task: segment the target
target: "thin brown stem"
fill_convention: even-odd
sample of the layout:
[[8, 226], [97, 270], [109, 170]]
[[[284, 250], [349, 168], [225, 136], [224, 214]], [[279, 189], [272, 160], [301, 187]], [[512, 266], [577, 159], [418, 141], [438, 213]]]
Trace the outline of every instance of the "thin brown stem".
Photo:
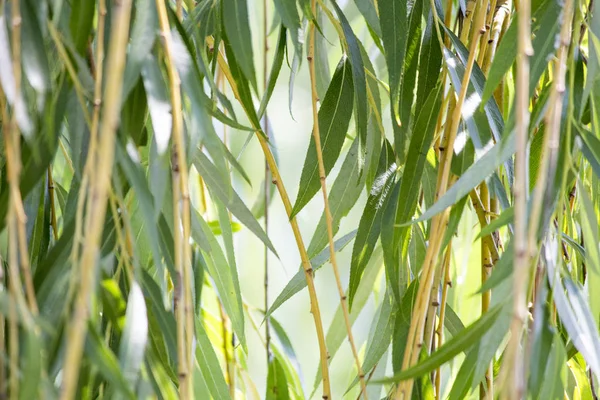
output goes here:
[[[444, 337], [444, 325], [447, 301], [448, 291], [452, 284], [450, 273], [450, 266], [452, 251], [452, 239], [448, 244], [442, 266], [444, 281], [444, 285], [442, 289], [442, 296], [440, 308], [438, 324], [435, 333], [437, 338], [436, 347], [438, 348], [442, 345]], [[441, 389], [441, 368], [437, 368], [435, 372], [435, 392], [436, 400], [440, 400], [442, 398]]]
[[[268, 289], [269, 285], [269, 266], [268, 257], [269, 249], [265, 244], [264, 249], [264, 295], [265, 323], [266, 357], [268, 367], [271, 356], [271, 350], [270, 317], [268, 313], [269, 305]], [[268, 52], [269, 48], [268, 43], [268, 4], [267, 0], [263, 0], [263, 76], [264, 90], [267, 90], [268, 71], [267, 64]], [[264, 172], [264, 225], [265, 231], [268, 236], [269, 220], [269, 214], [268, 207], [270, 199], [270, 176], [268, 164], [265, 161]], [[263, 131], [269, 139], [269, 129], [268, 112], [265, 108], [263, 123]]]
[[[493, 264], [491, 253], [489, 246], [489, 240], [486, 244], [482, 237], [481, 244], [481, 281], [483, 285], [491, 275]], [[493, 399], [493, 360], [486, 370], [484, 381], [480, 385], [480, 400]], [[480, 191], [479, 196], [481, 200], [483, 208], [485, 214], [489, 213], [490, 207], [490, 197], [488, 188], [486, 183], [484, 181], [480, 186]], [[487, 290], [481, 294], [481, 314], [484, 315], [489, 309], [491, 301], [491, 290]], [[482, 230], [486, 225], [480, 224]]]
[[104, 97], [107, 105], [104, 110], [100, 133], [99, 137], [97, 159], [101, 159], [93, 169], [93, 175], [89, 181], [89, 192], [93, 205], [93, 212], [88, 211], [86, 218], [88, 223], [80, 262], [76, 264], [81, 270], [80, 286], [72, 320], [67, 333], [67, 347], [63, 365], [63, 375], [61, 399], [68, 400], [74, 398], [78, 380], [89, 313], [89, 304], [95, 288], [95, 269], [104, 223], [108, 196], [110, 189], [110, 180], [114, 158], [114, 153], [116, 130], [118, 126], [126, 51], [128, 40], [132, 4], [132, 0], [123, 0], [114, 4], [112, 16], [114, 25], [111, 35], [108, 65], [111, 72], [106, 82]]

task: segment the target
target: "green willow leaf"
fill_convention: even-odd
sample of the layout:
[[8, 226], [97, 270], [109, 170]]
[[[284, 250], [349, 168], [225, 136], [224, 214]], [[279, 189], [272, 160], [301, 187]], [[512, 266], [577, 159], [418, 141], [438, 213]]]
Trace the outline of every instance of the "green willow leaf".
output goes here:
[[385, 0], [379, 0], [378, 2], [380, 23], [382, 32], [382, 40], [385, 52], [385, 57], [388, 70], [392, 115], [393, 118], [392, 123], [400, 124], [398, 112], [399, 97], [401, 77], [403, 68], [409, 29], [409, 24], [407, 8], [407, 2], [403, 1]]
[[274, 0], [276, 10], [281, 18], [283, 25], [287, 28], [294, 46], [296, 54], [297, 54], [301, 57], [302, 52], [303, 40], [301, 26], [301, 21], [295, 1], [285, 0]]
[[172, 122], [171, 105], [165, 82], [157, 59], [153, 57], [147, 57], [141, 67], [141, 73], [146, 93], [149, 112], [158, 154], [161, 155], [166, 152], [170, 140], [172, 128]]
[[399, 301], [400, 280], [400, 273], [399, 268], [400, 260], [405, 258], [410, 230], [410, 226], [397, 226], [403, 222], [407, 221], [415, 214], [420, 191], [420, 184], [424, 169], [428, 151], [432, 143], [439, 109], [441, 104], [442, 96], [441, 86], [438, 86], [428, 97], [419, 114], [415, 127], [416, 134], [412, 136], [402, 178], [399, 184], [399, 188], [396, 188], [385, 211], [381, 231], [381, 239], [384, 250], [384, 256], [387, 278], [391, 286], [393, 293]]
[[131, 389], [128, 382], [123, 374], [115, 355], [105, 343], [90, 322], [88, 329], [84, 351], [85, 355], [103, 377], [117, 392], [125, 398], [135, 400], [135, 396]]
[[400, 372], [391, 377], [385, 378], [377, 381], [374, 383], [395, 383], [404, 380], [418, 377], [428, 373], [434, 369], [449, 361], [457, 355], [475, 345], [479, 342], [486, 332], [488, 332], [509, 302], [498, 304], [480, 317], [477, 321], [465, 328], [463, 332], [455, 336], [444, 344], [432, 354], [415, 365]]
[[433, 206], [428, 209], [417, 219], [412, 221], [412, 223], [424, 221], [443, 211], [447, 208], [455, 204], [485, 179], [494, 173], [494, 171], [514, 154], [515, 150], [515, 144], [514, 131], [509, 135], [503, 137], [503, 140], [495, 145], [469, 168], [459, 179]]
[[203, 251], [204, 259], [206, 263], [206, 267], [214, 282], [221, 301], [231, 321], [235, 333], [246, 350], [246, 344], [244, 326], [244, 318], [240, 286], [237, 271], [228, 262], [216, 238], [213, 234], [209, 226], [201, 216], [193, 209], [191, 214], [192, 226], [192, 236], [195, 241], [199, 241], [200, 234], [204, 237], [210, 247], [210, 251]]
[[273, 357], [268, 363], [267, 386], [266, 400], [283, 400], [290, 399], [288, 388], [288, 384], [284, 369], [283, 369], [282, 365], [277, 357]]
[[195, 330], [197, 343], [195, 352], [196, 360], [198, 366], [202, 377], [212, 397], [216, 399], [230, 399], [229, 390], [221, 369], [220, 363], [204, 327], [201, 319], [195, 318]]
[[[358, 140], [355, 139], [351, 146], [331, 189], [328, 198], [332, 220], [333, 235], [335, 236], [338, 232], [341, 219], [347, 216], [350, 211], [355, 205], [361, 195], [364, 183], [364, 174], [361, 175], [359, 171], [358, 152]], [[313, 257], [325, 248], [328, 243], [328, 237], [326, 225], [326, 219], [323, 211], [307, 250], [309, 257]]]
[[[325, 172], [327, 176], [339, 157], [345, 139], [352, 114], [353, 96], [353, 83], [350, 62], [346, 57], [340, 61], [318, 113], [318, 120]], [[290, 218], [295, 216], [321, 188], [315, 143], [312, 135], [302, 171], [298, 193]]]
[[354, 33], [345, 15], [335, 1], [331, 3], [335, 10], [341, 25], [349, 55], [353, 78], [355, 115], [356, 131], [360, 140], [360, 146], [363, 151], [366, 146], [368, 116], [367, 105], [366, 78], [364, 66], [360, 50], [361, 46], [360, 42]]
[[276, 84], [283, 62], [285, 54], [287, 38], [286, 29], [282, 25], [280, 32], [275, 55], [268, 80], [266, 92], [264, 92], [258, 112], [258, 118], [262, 118], [264, 114]]
[[156, 14], [156, 7], [151, 0], [140, 0], [136, 2], [136, 11], [131, 34], [130, 44], [125, 67], [123, 83], [123, 99], [126, 99], [133, 88], [154, 45], [157, 36], [158, 22], [158, 18]]
[[392, 147], [386, 139], [384, 148], [380, 157], [376, 181], [373, 186], [360, 220], [356, 239], [353, 248], [350, 270], [350, 275], [348, 291], [348, 305], [350, 310], [352, 309], [353, 301], [365, 268], [373, 252], [376, 243], [380, 235], [383, 215], [390, 190], [395, 180], [395, 175], [396, 167], [394, 153]]
[[219, 174], [214, 164], [202, 152], [198, 152], [193, 162], [201, 176], [203, 177], [212, 194], [225, 204], [235, 217], [251, 231], [276, 255], [278, 255], [271, 241], [261, 226], [244, 203], [236, 192], [229, 186], [229, 182], [223, 182], [223, 179], [219, 179]]
[[[267, 315], [271, 314], [276, 310], [290, 298], [307, 286], [304, 270], [301, 268], [292, 278], [277, 297], [268, 310]], [[317, 271], [324, 264], [330, 259], [330, 252], [328, 246], [310, 260], [313, 271]], [[334, 247], [337, 252], [341, 251], [356, 235], [356, 231], [352, 231], [334, 242]]]
[[421, 47], [422, 49], [419, 57], [418, 82], [416, 100], [416, 104], [422, 104], [427, 98], [430, 92], [436, 86], [439, 79], [442, 60], [442, 53], [441, 48], [436, 31], [435, 22], [432, 10], [428, 11], [427, 24], [423, 36]]
[[125, 317], [125, 325], [120, 343], [119, 352], [119, 363], [124, 377], [133, 388], [136, 385], [144, 357], [146, 344], [148, 339], [148, 321], [145, 300], [141, 289], [138, 283], [134, 281], [131, 286], [127, 304], [127, 309]]
[[[394, 134], [394, 144], [400, 163], [405, 161], [406, 146], [412, 134], [412, 125], [414, 124], [412, 112], [415, 95], [415, 86], [417, 86], [417, 74], [420, 60], [421, 40], [422, 13], [423, 1], [419, 0], [414, 2], [414, 4], [409, 11], [408, 22], [409, 30], [407, 38], [404, 60], [400, 82], [399, 83], [398, 98], [392, 102], [393, 107], [391, 107], [393, 122], [397, 114], [400, 124], [392, 123]], [[399, 109], [394, 110], [395, 106]], [[416, 114], [419, 112], [417, 107]]]
[[93, 28], [93, 21], [95, 13], [95, 1], [79, 0], [73, 0], [71, 3], [71, 10], [69, 24], [72, 39], [76, 49], [82, 55], [84, 55], [88, 45], [89, 37]]
[[226, 48], [230, 46], [232, 50], [227, 52], [228, 60], [230, 55], [235, 53], [235, 57], [245, 77], [256, 91], [257, 87], [252, 46], [252, 39], [248, 15], [247, 0], [222, 0], [222, 15], [225, 34], [229, 40], [225, 42]]
[[[39, 94], [44, 94], [51, 89], [51, 75], [47, 55], [44, 46], [44, 38], [35, 13], [36, 4], [31, 4], [31, 1], [27, 1], [21, 5], [22, 19], [23, 19], [22, 28], [22, 50], [23, 69], [29, 83]], [[43, 104], [43, 101], [38, 101], [39, 105]]]
[[589, 367], [597, 377], [600, 372], [600, 339], [594, 318], [591, 313], [587, 299], [581, 288], [568, 277], [560, 278], [556, 263], [557, 244], [546, 241], [542, 257], [546, 259], [548, 271], [548, 282], [551, 288], [556, 309], [564, 327], [574, 345], [581, 353], [585, 359]]
[[378, 37], [382, 36], [381, 28], [377, 12], [378, 12], [373, 0], [354, 0], [355, 3], [360, 12], [363, 16], [368, 25]]

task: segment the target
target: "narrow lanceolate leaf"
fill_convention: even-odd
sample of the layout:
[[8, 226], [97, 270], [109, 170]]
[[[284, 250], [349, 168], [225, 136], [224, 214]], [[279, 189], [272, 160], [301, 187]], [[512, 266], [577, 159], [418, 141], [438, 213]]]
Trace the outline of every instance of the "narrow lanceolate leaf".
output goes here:
[[394, 376], [376, 381], [379, 383], [394, 383], [404, 380], [418, 377], [428, 373], [449, 361], [457, 355], [475, 345], [493, 325], [501, 314], [503, 310], [509, 303], [505, 302], [497, 305], [481, 316], [476, 322], [464, 329], [464, 331], [455, 336], [444, 344], [430, 356], [424, 359], [414, 366], [404, 370]]
[[593, 317], [590, 310], [588, 302], [581, 288], [568, 277], [561, 278], [558, 269], [556, 256], [557, 252], [557, 243], [551, 242], [548, 239], [545, 243], [545, 248], [542, 255], [546, 260], [548, 271], [548, 282], [552, 290], [555, 305], [559, 316], [565, 329], [576, 348], [580, 351], [590, 368], [597, 377], [600, 373], [600, 337]]
[[202, 377], [212, 397], [216, 399], [230, 399], [228, 388], [222, 372], [219, 360], [215, 352], [203, 325], [201, 319], [196, 319], [195, 326], [196, 339], [197, 341], [195, 357]]
[[301, 26], [301, 22], [296, 3], [295, 1], [285, 0], [274, 0], [275, 6], [283, 24], [288, 30], [296, 53], [301, 57], [303, 41], [303, 36]]
[[394, 184], [396, 167], [394, 154], [391, 146], [386, 139], [380, 158], [376, 180], [374, 183], [366, 205], [360, 220], [356, 239], [353, 248], [350, 272], [350, 278], [348, 290], [349, 308], [352, 308], [353, 301], [365, 268], [372, 254], [381, 231], [382, 217], [389, 191]]
[[258, 118], [262, 118], [263, 116], [276, 84], [284, 59], [286, 46], [287, 36], [285, 27], [281, 26], [280, 32], [275, 55], [268, 80], [267, 88], [263, 95], [258, 112]]
[[231, 46], [241, 69], [245, 77], [256, 90], [257, 88], [252, 46], [252, 39], [248, 15], [247, 0], [222, 0], [223, 23], [228, 42]]
[[383, 225], [381, 229], [381, 239], [384, 250], [384, 257], [387, 278], [391, 285], [394, 295], [398, 296], [400, 287], [399, 278], [399, 265], [400, 257], [404, 258], [406, 252], [407, 238], [411, 228], [407, 226], [399, 227], [400, 223], [408, 221], [415, 213], [420, 191], [420, 184], [424, 169], [428, 150], [432, 144], [438, 113], [441, 103], [442, 93], [441, 86], [438, 86], [429, 96], [426, 102], [421, 109], [415, 127], [415, 134], [412, 136], [402, 178], [399, 189], [395, 190], [396, 195], [392, 197], [385, 211]]
[[471, 166], [459, 179], [433, 206], [428, 209], [417, 219], [412, 222], [424, 221], [443, 211], [448, 207], [454, 205], [480, 183], [489, 176], [501, 165], [513, 155], [515, 151], [515, 147], [514, 132], [509, 135], [504, 137], [502, 141], [498, 143]]
[[284, 400], [289, 399], [288, 382], [283, 368], [281, 363], [277, 357], [273, 357], [269, 362], [267, 380], [267, 387], [266, 400]]
[[119, 362], [125, 378], [133, 388], [136, 385], [144, 357], [146, 344], [148, 337], [148, 321], [144, 296], [138, 283], [133, 281], [128, 298], [125, 320], [125, 327], [121, 338], [119, 352]]
[[172, 124], [171, 103], [168, 95], [165, 81], [162, 75], [158, 61], [155, 57], [147, 57], [144, 61], [141, 67], [141, 72], [145, 90], [146, 91], [148, 107], [151, 120], [158, 153], [159, 155], [164, 154], [167, 149], [171, 134]]
[[277, 256], [277, 253], [269, 238], [251, 212], [233, 189], [227, 187], [227, 184], [221, 179], [219, 179], [219, 174], [213, 163], [201, 152], [197, 152], [194, 164], [213, 194], [218, 197], [239, 221], [245, 225], [249, 229]]
[[[330, 172], [339, 157], [348, 129], [352, 112], [353, 98], [353, 82], [351, 71], [350, 61], [345, 58], [339, 64], [328, 89], [318, 114], [318, 119], [324, 164], [326, 175]], [[320, 180], [314, 138], [311, 139], [305, 160], [301, 176], [299, 189], [297, 198], [293, 208], [291, 218], [296, 215], [320, 189]]]
[[[341, 219], [347, 216], [356, 203], [363, 189], [365, 174], [360, 174], [359, 170], [358, 151], [358, 140], [355, 139], [343, 163], [329, 194], [328, 198], [332, 219], [333, 235], [337, 234]], [[328, 243], [328, 239], [325, 216], [323, 212], [314, 233], [307, 250], [309, 257], [313, 257], [325, 247]]]
[[124, 74], [123, 87], [123, 99], [126, 99], [136, 83], [146, 58], [151, 51], [157, 36], [157, 26], [158, 24], [156, 12], [156, 8], [152, 0], [141, 0], [136, 3], [136, 12], [133, 24], [127, 61]]
[[[30, 1], [22, 3], [21, 9], [23, 21], [22, 28], [22, 50], [23, 70], [27, 79], [33, 88], [40, 94], [45, 94], [51, 87], [51, 77], [47, 54], [44, 45], [44, 38], [35, 14], [35, 9], [36, 5], [32, 5]], [[38, 107], [44, 104], [42, 102], [38, 102]]]
[[[290, 298], [307, 286], [304, 269], [300, 268], [298, 272], [296, 273], [277, 297], [266, 314], [270, 315]], [[330, 255], [329, 248], [325, 248], [317, 255], [311, 259], [311, 265], [314, 271], [320, 269], [322, 265], [329, 261]], [[341, 251], [356, 235], [356, 230], [343, 236], [334, 242], [334, 247], [337, 252]]]
[[365, 149], [366, 145], [367, 127], [368, 116], [367, 107], [366, 77], [360, 49], [361, 45], [358, 39], [352, 30], [346, 17], [335, 1], [331, 3], [335, 10], [341, 24], [350, 59], [353, 79], [355, 107], [356, 111], [355, 117], [356, 127], [356, 131], [360, 140], [361, 149]]
[[377, 9], [373, 1], [374, 0], [354, 0], [357, 7], [363, 16], [368, 25], [378, 37], [382, 37], [381, 28], [377, 13]]
[[[420, 61], [422, 14], [423, 0], [415, 1], [409, 12], [407, 23], [409, 28], [406, 45], [403, 68], [396, 101], [392, 101], [393, 107], [389, 107], [392, 113], [392, 121], [399, 118], [400, 124], [394, 123], [392, 125], [394, 132], [394, 144], [400, 163], [404, 163], [405, 159], [406, 147], [412, 133], [412, 127], [414, 122], [412, 116], [413, 103], [415, 99], [415, 86], [417, 86], [417, 73]], [[416, 112], [418, 115], [419, 111], [417, 108]]]
[[406, 45], [409, 29], [409, 25], [407, 15], [407, 2], [403, 1], [385, 0], [378, 0], [380, 22], [382, 33], [382, 40], [385, 52], [386, 63], [388, 68], [389, 82], [392, 110], [392, 115], [394, 119], [391, 123], [402, 124], [399, 120], [398, 109], [400, 82], [406, 50]]
[[246, 346], [244, 327], [244, 319], [239, 281], [237, 271], [230, 266], [218, 242], [209, 226], [198, 213], [192, 210], [192, 236], [195, 241], [200, 241], [199, 234], [207, 241], [211, 250], [207, 252], [203, 252], [208, 272], [212, 277], [221, 301], [232, 323], [233, 329], [243, 346]]

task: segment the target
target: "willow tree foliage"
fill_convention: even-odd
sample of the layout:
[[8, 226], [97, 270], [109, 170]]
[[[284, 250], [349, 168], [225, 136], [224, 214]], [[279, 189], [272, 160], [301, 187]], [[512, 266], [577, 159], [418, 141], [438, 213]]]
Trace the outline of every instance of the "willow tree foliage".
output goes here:
[[[385, 398], [396, 399], [596, 399], [600, 382], [600, 5], [592, 0], [205, 0], [0, 0], [0, 398], [16, 399], [177, 398], [216, 399]], [[311, 117], [293, 122], [305, 133], [308, 147], [292, 152], [302, 169], [297, 180], [282, 177], [277, 141], [290, 134], [271, 121], [277, 90], [286, 92], [291, 115], [297, 86], [307, 87]], [[309, 293], [302, 312], [313, 316], [304, 338], [318, 362], [316, 376], [303, 374], [297, 345], [277, 317], [288, 300], [300, 292]], [[293, 251], [302, 264], [277, 296], [269, 296], [269, 272], [282, 251]], [[239, 270], [261, 277], [254, 289], [265, 302], [253, 305], [242, 294]], [[374, 308], [366, 339], [353, 325], [368, 303]], [[269, 234], [273, 226], [284, 227], [294, 248], [275, 247]], [[264, 248], [264, 261], [256, 262], [239, 244], [249, 237]], [[332, 380], [334, 358], [347, 351], [343, 385]], [[324, 286], [336, 297], [334, 316], [323, 306]], [[262, 173], [250, 175], [242, 158], [253, 145], [252, 162]], [[265, 374], [253, 374], [249, 359], [262, 360]], [[241, 189], [252, 186], [260, 192], [257, 199]], [[312, 237], [302, 221], [315, 221]], [[286, 215], [268, 212], [282, 205]]]

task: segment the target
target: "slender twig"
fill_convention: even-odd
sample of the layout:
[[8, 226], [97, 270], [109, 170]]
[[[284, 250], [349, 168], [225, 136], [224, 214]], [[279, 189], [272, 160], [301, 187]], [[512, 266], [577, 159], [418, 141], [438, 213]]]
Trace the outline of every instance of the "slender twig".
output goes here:
[[[333, 229], [333, 222], [328, 198], [326, 182], [326, 175], [322, 152], [318, 114], [318, 97], [316, 81], [316, 72], [314, 56], [315, 54], [315, 39], [316, 31], [314, 22], [311, 22], [309, 28], [309, 45], [307, 57], [311, 84], [313, 122], [313, 134], [317, 156], [320, 180], [324, 203], [324, 211], [329, 244], [330, 260], [334, 274], [338, 291], [349, 343], [353, 354], [359, 377], [363, 398], [368, 399], [364, 375], [362, 367], [352, 331], [352, 326], [349, 313], [346, 294], [342, 285], [337, 263]], [[311, 8], [314, 16], [317, 12], [316, 0], [311, 0]]]
[[[449, 214], [449, 209], [433, 217], [431, 224], [429, 245], [427, 249], [416, 300], [413, 310], [406, 348], [403, 361], [402, 368], [405, 369], [414, 364], [418, 359], [422, 345], [424, 326], [427, 309], [437, 263], [437, 259]], [[468, 58], [456, 106], [453, 110], [449, 134], [444, 138], [436, 188], [436, 200], [447, 191], [454, 144], [458, 130], [462, 108], [466, 95], [468, 85], [473, 68], [479, 35], [484, 33], [483, 27], [487, 1], [483, 0], [479, 5], [476, 14], [470, 45]], [[414, 380], [409, 379], [400, 383], [397, 389], [395, 399], [407, 399], [411, 397]]]
[[132, 0], [123, 0], [114, 4], [112, 16], [114, 25], [111, 36], [108, 64], [111, 73], [108, 77], [104, 92], [104, 98], [107, 104], [104, 110], [99, 138], [97, 158], [103, 160], [95, 165], [93, 179], [89, 180], [89, 195], [93, 200], [93, 212], [86, 213], [87, 226], [81, 259], [78, 265], [81, 271], [80, 286], [73, 316], [67, 334], [67, 347], [63, 365], [63, 375], [61, 399], [68, 400], [74, 398], [78, 379], [89, 313], [89, 301], [95, 285], [95, 270], [104, 223], [108, 194], [110, 190], [110, 180], [114, 158], [115, 137], [119, 119], [126, 49], [128, 40], [132, 4]]
[[[266, 355], [267, 367], [270, 361], [271, 355], [271, 351], [270, 344], [271, 340], [270, 329], [270, 317], [268, 313], [269, 305], [268, 289], [269, 285], [269, 266], [268, 257], [269, 249], [265, 244], [264, 249], [264, 293], [265, 323]], [[268, 73], [267, 62], [269, 46], [268, 45], [268, 4], [267, 0], [263, 0], [263, 76], [264, 90], [267, 90], [268, 78]], [[268, 163], [265, 160], [264, 173], [264, 225], [265, 231], [268, 236], [269, 220], [269, 213], [268, 209], [270, 197], [270, 176]], [[268, 139], [269, 137], [269, 129], [268, 110], [265, 109], [263, 120], [263, 130]]]
[[[484, 284], [491, 275], [494, 264], [490, 250], [489, 241], [487, 243], [482, 237], [481, 244], [481, 283]], [[480, 383], [480, 399], [493, 399], [493, 359], [486, 370], [484, 382]], [[479, 195], [482, 203], [484, 213], [489, 213], [490, 207], [490, 195], [487, 185], [484, 181], [480, 186], [480, 191]], [[489, 310], [492, 294], [490, 289], [481, 294], [481, 314], [483, 315]], [[487, 225], [480, 224], [482, 229]], [[490, 237], [493, 235], [489, 235], [486, 237]]]
[[172, 41], [166, 6], [164, 1], [158, 0], [156, 2], [171, 94], [171, 103], [173, 120], [172, 131], [173, 148], [172, 153], [172, 164], [175, 238], [175, 264], [177, 276], [177, 282], [175, 292], [175, 298], [179, 297], [183, 304], [178, 304], [176, 311], [177, 317], [179, 368], [179, 384], [180, 394], [183, 399], [187, 399], [191, 394], [190, 368], [191, 364], [191, 350], [193, 331], [193, 312], [191, 298], [190, 264], [191, 260], [190, 231], [190, 209], [188, 185], [188, 172], [183, 131], [182, 101], [179, 75], [175, 66], [172, 45]]
[[15, 231], [8, 233], [16, 235], [15, 239], [18, 244], [19, 260], [28, 306], [34, 315], [38, 313], [38, 308], [32, 281], [27, 245], [26, 226], [27, 218], [24, 210], [22, 196], [20, 190], [20, 178], [22, 165], [21, 158], [20, 143], [21, 137], [16, 117], [24, 106], [20, 96], [22, 71], [21, 64], [21, 30], [22, 20], [20, 12], [20, 0], [11, 0], [11, 26], [12, 64], [14, 83], [14, 91], [15, 95], [12, 114], [6, 130], [5, 139], [6, 163], [10, 194], [11, 214], [16, 220]]
[[[318, 299], [314, 282], [314, 273], [296, 218], [292, 216], [292, 205], [280, 175], [278, 166], [272, 153], [266, 138], [260, 126], [253, 126], [260, 145], [268, 165], [271, 172], [272, 183], [276, 185], [288, 217], [300, 255], [309, 293], [310, 303], [318, 340], [323, 382], [323, 400], [331, 399], [330, 381], [329, 378], [328, 355]], [[237, 100], [243, 105], [235, 83], [223, 55], [219, 52], [217, 59], [219, 65], [228, 81], [234, 95]], [[209, 45], [213, 44], [213, 38], [206, 38]], [[247, 114], [250, 111], [245, 110]]]
[[[444, 336], [444, 325], [446, 308], [447, 302], [448, 290], [452, 285], [450, 270], [450, 265], [452, 253], [452, 240], [449, 241], [447, 248], [442, 267], [444, 279], [444, 285], [442, 289], [442, 297], [440, 306], [439, 319], [435, 333], [437, 338], [437, 345], [438, 349], [442, 345]], [[441, 369], [439, 366], [435, 372], [435, 392], [436, 400], [441, 400]]]
[[52, 165], [49, 165], [47, 170], [48, 188], [48, 194], [50, 209], [50, 221], [53, 233], [54, 240], [58, 240], [58, 229], [56, 211], [55, 201], [54, 197], [55, 187], [52, 172]]
[[510, 338], [505, 355], [506, 359], [503, 365], [505, 369], [507, 380], [502, 395], [506, 399], [521, 399], [524, 392], [524, 375], [522, 359], [519, 355], [521, 336], [527, 313], [526, 302], [526, 292], [529, 273], [529, 261], [527, 241], [527, 156], [528, 129], [529, 119], [529, 58], [532, 54], [530, 20], [530, 0], [519, 0], [517, 73], [515, 109], [516, 113], [516, 134], [515, 179], [513, 187], [514, 201], [514, 243], [515, 247], [513, 281], [513, 314], [510, 329]]

